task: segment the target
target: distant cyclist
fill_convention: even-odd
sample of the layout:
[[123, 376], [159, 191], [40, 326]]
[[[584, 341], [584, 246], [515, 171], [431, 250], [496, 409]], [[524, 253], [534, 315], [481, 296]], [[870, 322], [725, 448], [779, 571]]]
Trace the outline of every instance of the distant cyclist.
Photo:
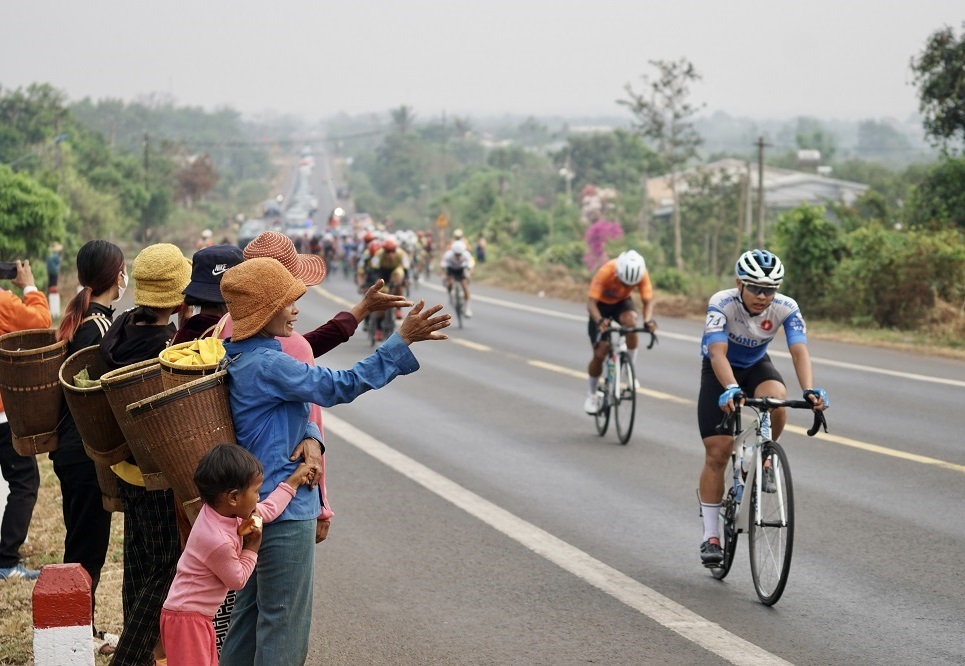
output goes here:
[[454, 284], [459, 283], [462, 287], [465, 298], [463, 313], [466, 318], [472, 318], [472, 313], [470, 303], [470, 294], [468, 286], [471, 272], [475, 264], [475, 260], [467, 249], [464, 240], [454, 240], [449, 248], [444, 254], [439, 265], [445, 272], [445, 280], [447, 291], [451, 292]]
[[[628, 250], [600, 267], [591, 281], [587, 304], [589, 317], [588, 332], [593, 350], [593, 356], [588, 366], [587, 394], [584, 406], [586, 413], [595, 415], [599, 412], [602, 402], [602, 396], [597, 390], [605, 359], [609, 351], [608, 341], [602, 335], [602, 331], [612, 320], [616, 320], [624, 327], [639, 327], [636, 309], [631, 296], [634, 290], [638, 290], [641, 298], [644, 325], [648, 331], [656, 331], [657, 325], [653, 319], [654, 295], [644, 258], [634, 250]], [[636, 333], [626, 335], [627, 346], [635, 363], [637, 355], [638, 337]]]
[[[770, 360], [766, 350], [779, 329], [783, 327], [795, 371], [805, 399], [810, 400], [819, 411], [830, 406], [825, 389], [814, 388], [812, 367], [807, 346], [806, 326], [797, 304], [792, 298], [777, 293], [786, 272], [778, 256], [766, 250], [755, 249], [742, 254], [736, 264], [736, 288], [721, 291], [710, 297], [702, 343], [703, 362], [697, 410], [700, 433], [705, 447], [705, 460], [699, 480], [699, 496], [704, 527], [703, 542], [700, 549], [701, 561], [706, 566], [718, 565], [723, 558], [718, 529], [718, 517], [724, 490], [724, 473], [733, 448], [733, 434], [717, 434], [716, 428], [722, 420], [721, 410], [730, 413], [742, 395], [787, 399], [786, 387], [782, 377]], [[786, 410], [781, 408], [771, 411], [772, 438], [778, 440], [786, 423]]]
[[[388, 237], [374, 254], [371, 260], [370, 265], [376, 280], [380, 278], [384, 280], [390, 293], [403, 295], [408, 284], [410, 264], [409, 256], [398, 244], [396, 238]], [[397, 318], [401, 318], [401, 310], [397, 308], [396, 313]]]

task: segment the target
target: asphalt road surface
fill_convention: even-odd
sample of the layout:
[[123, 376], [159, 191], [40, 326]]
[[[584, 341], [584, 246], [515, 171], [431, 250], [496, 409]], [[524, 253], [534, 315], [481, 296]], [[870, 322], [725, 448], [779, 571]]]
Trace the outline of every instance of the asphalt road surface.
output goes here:
[[[744, 536], [728, 579], [716, 582], [698, 562], [701, 526], [695, 492], [703, 455], [695, 418], [701, 322], [660, 318], [660, 344], [652, 351], [641, 350], [637, 364], [642, 387], [633, 439], [621, 447], [612, 431], [600, 438], [582, 407], [589, 350], [583, 305], [474, 286], [473, 317], [447, 341], [414, 345], [422, 369], [348, 405], [324, 410], [330, 498], [336, 514], [328, 540], [317, 546], [311, 663], [342, 664], [965, 664], [965, 446], [965, 362], [812, 340], [816, 382], [831, 392], [830, 434], [807, 439], [810, 413], [792, 411], [784, 437], [794, 481], [797, 521], [791, 577], [783, 597], [773, 609], [759, 604], [751, 579]], [[302, 299], [297, 330], [307, 332], [359, 298], [349, 280], [333, 274]], [[344, 369], [372, 351], [362, 331], [320, 361]], [[797, 386], [781, 335], [771, 355], [793, 388]], [[435, 279], [412, 293], [439, 303], [445, 296]]]

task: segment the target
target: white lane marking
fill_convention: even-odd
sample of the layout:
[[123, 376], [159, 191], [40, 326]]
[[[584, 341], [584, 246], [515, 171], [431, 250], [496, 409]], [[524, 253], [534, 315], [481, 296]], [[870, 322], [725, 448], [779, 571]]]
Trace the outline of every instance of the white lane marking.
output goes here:
[[582, 551], [466, 489], [328, 412], [325, 417], [326, 429], [396, 471], [567, 571], [708, 651], [734, 664], [749, 665], [765, 664], [784, 665], [790, 663], [726, 630]]
[[[915, 381], [928, 382], [960, 387], [965, 387], [965, 381], [904, 372], [815, 357], [811, 356], [812, 363], [882, 375], [898, 377]], [[503, 307], [521, 310], [568, 320], [586, 322], [587, 317], [537, 307], [529, 306], [494, 298], [474, 294], [473, 300], [489, 303]], [[658, 336], [697, 344], [701, 343], [701, 338], [696, 336], [674, 333], [660, 330]], [[789, 359], [791, 354], [783, 351], [769, 350], [770, 355]], [[443, 292], [443, 288], [433, 284], [425, 285]]]
[[[930, 465], [957, 472], [965, 472], [965, 465], [958, 464], [926, 456], [911, 453], [828, 433], [821, 432], [816, 436], [820, 439], [869, 452], [918, 463]], [[544, 362], [530, 360], [527, 364], [549, 371], [585, 380], [586, 373]], [[689, 405], [697, 404], [694, 400], [687, 399], [661, 392], [641, 388], [636, 391], [650, 397], [674, 402], [678, 404]], [[787, 424], [784, 430], [808, 438], [806, 428]]]
[[482, 344], [462, 339], [450, 337], [449, 341], [455, 344], [461, 345], [474, 350], [482, 352], [487, 352], [492, 351], [492, 348]]
[[[546, 362], [530, 360], [528, 364], [536, 367], [581, 379], [586, 379], [586, 373], [574, 370]], [[694, 404], [694, 401], [679, 397], [674, 395], [640, 387], [637, 392], [649, 397], [674, 402], [678, 404], [689, 405]]]

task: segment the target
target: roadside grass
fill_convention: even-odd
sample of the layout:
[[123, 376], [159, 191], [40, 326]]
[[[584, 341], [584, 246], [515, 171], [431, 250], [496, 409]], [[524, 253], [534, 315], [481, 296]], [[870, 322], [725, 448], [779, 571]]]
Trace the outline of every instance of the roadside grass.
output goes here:
[[[45, 454], [37, 457], [41, 480], [37, 503], [32, 518], [27, 541], [21, 551], [26, 566], [33, 569], [62, 562], [65, 531], [62, 510], [62, 500], [59, 481], [54, 472], [52, 463]], [[33, 640], [32, 595], [36, 583], [27, 581], [0, 581], [0, 666], [33, 665]], [[98, 630], [119, 634], [122, 627], [122, 600], [121, 596], [123, 553], [123, 515], [115, 513], [112, 521], [111, 540], [107, 558], [96, 595], [96, 625]], [[97, 655], [94, 662], [99, 666], [107, 666], [109, 657]]]
[[[934, 355], [948, 358], [965, 359], [965, 317], [962, 312], [946, 304], [939, 304], [932, 319], [923, 328], [916, 330], [883, 329], [873, 325], [857, 323], [852, 324], [808, 318], [808, 334], [810, 338], [874, 346], [912, 353]], [[503, 257], [477, 265], [472, 275], [475, 281], [517, 291], [578, 302], [586, 301], [589, 279], [560, 265], [551, 265], [538, 268], [525, 260]], [[658, 322], [661, 316], [688, 318], [702, 320], [705, 316], [708, 295], [701, 297], [658, 292], [654, 306], [655, 318]]]

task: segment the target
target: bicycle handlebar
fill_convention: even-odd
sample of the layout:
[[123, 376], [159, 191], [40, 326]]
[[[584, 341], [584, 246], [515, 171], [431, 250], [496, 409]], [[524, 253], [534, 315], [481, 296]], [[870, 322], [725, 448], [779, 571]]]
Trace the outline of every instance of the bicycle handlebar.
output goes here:
[[784, 407], [795, 409], [811, 409], [814, 413], [814, 420], [811, 428], [807, 430], [808, 436], [813, 436], [823, 427], [826, 434], [828, 430], [826, 418], [823, 411], [813, 409], [813, 404], [807, 400], [783, 400], [769, 397], [755, 398], [746, 397], [739, 393], [735, 397], [735, 410], [725, 415], [723, 419], [716, 429], [719, 434], [729, 434], [731, 430], [731, 425], [736, 418], [739, 429], [741, 405], [738, 400], [743, 399], [743, 405], [767, 411], [777, 408]]
[[612, 323], [604, 330], [607, 332], [614, 332], [624, 336], [630, 333], [650, 333], [650, 341], [646, 349], [652, 349], [654, 345], [658, 343], [658, 339], [655, 332], [648, 327], [644, 326], [640, 327], [625, 327]]

